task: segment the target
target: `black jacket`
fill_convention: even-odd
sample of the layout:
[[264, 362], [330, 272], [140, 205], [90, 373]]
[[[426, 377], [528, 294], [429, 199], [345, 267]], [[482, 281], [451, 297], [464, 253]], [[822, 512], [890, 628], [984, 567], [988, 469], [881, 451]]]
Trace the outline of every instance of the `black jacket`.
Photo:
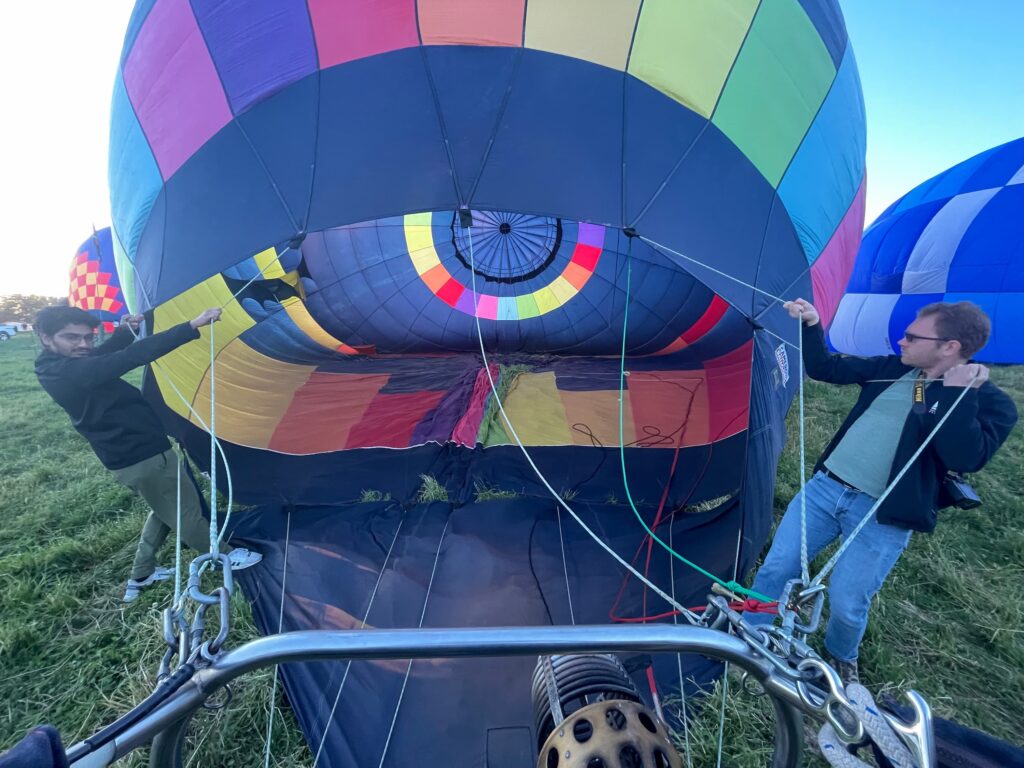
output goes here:
[[120, 328], [103, 344], [86, 357], [71, 358], [46, 350], [35, 361], [35, 372], [42, 387], [68, 414], [75, 429], [86, 438], [102, 463], [109, 469], [121, 469], [169, 450], [170, 445], [157, 415], [136, 387], [121, 379], [122, 375], [140, 366], [151, 362], [193, 339], [199, 338], [199, 333], [186, 322], [161, 333], [136, 341], [128, 328]]
[[[1018, 419], [1014, 401], [992, 383], [987, 381], [979, 387], [970, 389], [939, 431], [878, 508], [876, 514], [879, 522], [917, 531], [931, 532], [936, 524], [941, 482], [947, 471], [972, 472], [980, 470], [1005, 440]], [[803, 328], [803, 359], [806, 372], [812, 379], [835, 384], [859, 384], [862, 388], [857, 402], [817, 462], [814, 470], [824, 470], [824, 463], [852, 424], [891, 383], [911, 370], [897, 355], [863, 358], [832, 355], [826, 350], [821, 325]], [[899, 439], [887, 485], [893, 480], [963, 391], [961, 387], [945, 387], [941, 381], [933, 381], [925, 389], [925, 414], [909, 413]]]

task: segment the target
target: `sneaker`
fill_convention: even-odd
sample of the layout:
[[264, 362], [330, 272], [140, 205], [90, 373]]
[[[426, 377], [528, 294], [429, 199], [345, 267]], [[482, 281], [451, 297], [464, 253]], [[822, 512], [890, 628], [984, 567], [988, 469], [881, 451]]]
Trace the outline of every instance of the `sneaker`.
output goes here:
[[238, 571], [246, 569], [257, 564], [262, 561], [263, 557], [261, 554], [244, 548], [234, 548], [228, 555], [232, 571]]
[[127, 583], [125, 592], [123, 598], [123, 602], [130, 603], [137, 599], [143, 589], [159, 581], [167, 580], [173, 576], [175, 572], [171, 569], [162, 567], [157, 567], [149, 576], [143, 579], [129, 579]]
[[857, 661], [844, 662], [832, 657], [828, 662], [839, 675], [844, 685], [848, 685], [860, 682]]

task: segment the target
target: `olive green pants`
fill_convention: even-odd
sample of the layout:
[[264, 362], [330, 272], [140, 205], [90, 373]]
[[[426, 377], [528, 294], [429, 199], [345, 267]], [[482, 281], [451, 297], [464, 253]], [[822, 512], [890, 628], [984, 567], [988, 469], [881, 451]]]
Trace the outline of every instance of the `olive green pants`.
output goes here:
[[[157, 566], [157, 552], [176, 526], [179, 478], [181, 503], [181, 538], [185, 545], [198, 552], [209, 551], [209, 525], [202, 513], [202, 507], [198, 491], [182, 466], [179, 475], [177, 454], [170, 450], [130, 466], [112, 471], [118, 481], [141, 495], [151, 509], [143, 527], [131, 574], [132, 579], [141, 580], [147, 578]], [[227, 552], [230, 548], [224, 547], [222, 551]]]

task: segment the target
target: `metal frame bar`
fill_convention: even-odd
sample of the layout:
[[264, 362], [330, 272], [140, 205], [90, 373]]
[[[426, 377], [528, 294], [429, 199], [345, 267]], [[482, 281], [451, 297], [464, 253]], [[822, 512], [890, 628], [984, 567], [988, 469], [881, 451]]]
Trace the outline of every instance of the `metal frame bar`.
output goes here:
[[335, 660], [412, 659], [551, 655], [571, 653], [656, 652], [697, 654], [733, 663], [762, 685], [774, 703], [776, 720], [776, 747], [773, 768], [798, 768], [802, 743], [801, 711], [808, 711], [793, 682], [775, 672], [773, 666], [741, 640], [719, 630], [685, 625], [654, 624], [624, 626], [618, 625], [326, 631], [318, 630], [287, 633], [261, 638], [220, 655], [210, 665], [196, 671], [190, 680], [145, 716], [118, 735], [108, 747], [72, 760], [72, 768], [101, 768], [152, 741], [151, 768], [174, 768], [180, 765], [181, 745], [189, 720], [209, 697], [238, 677], [254, 669], [296, 661]]

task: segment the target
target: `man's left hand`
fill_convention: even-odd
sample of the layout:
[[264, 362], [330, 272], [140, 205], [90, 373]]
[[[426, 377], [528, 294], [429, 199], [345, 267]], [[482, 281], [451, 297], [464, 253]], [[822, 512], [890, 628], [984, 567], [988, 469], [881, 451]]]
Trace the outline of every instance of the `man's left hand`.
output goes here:
[[989, 377], [989, 369], [984, 365], [973, 363], [956, 365], [943, 373], [943, 386], [963, 387], [972, 386], [978, 389]]
[[121, 318], [120, 322], [120, 326], [128, 326], [133, 331], [138, 331], [140, 324], [144, 321], [144, 317], [141, 313], [136, 315], [126, 315]]

